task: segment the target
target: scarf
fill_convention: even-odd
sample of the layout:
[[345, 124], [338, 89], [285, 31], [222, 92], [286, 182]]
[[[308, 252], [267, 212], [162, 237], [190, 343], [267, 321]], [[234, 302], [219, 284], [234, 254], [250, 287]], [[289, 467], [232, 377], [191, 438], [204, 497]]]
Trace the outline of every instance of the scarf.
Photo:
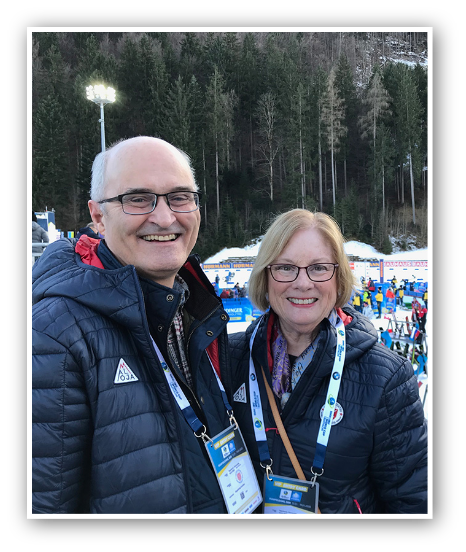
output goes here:
[[179, 367], [183, 374], [189, 387], [192, 388], [193, 383], [186, 352], [186, 342], [184, 333], [183, 320], [182, 314], [184, 305], [189, 296], [189, 288], [182, 278], [177, 273], [175, 280], [173, 289], [181, 292], [181, 301], [168, 332], [167, 339], [167, 348], [172, 364]]
[[[273, 364], [272, 379], [272, 387], [275, 394], [281, 401], [281, 408], [283, 409], [291, 394], [295, 388], [301, 376], [311, 362], [321, 338], [321, 331], [305, 350], [296, 359], [291, 367], [289, 357], [287, 350], [287, 342], [280, 329], [278, 317], [274, 325], [272, 347]], [[328, 318], [332, 326], [335, 327], [338, 320], [338, 316], [334, 308]]]

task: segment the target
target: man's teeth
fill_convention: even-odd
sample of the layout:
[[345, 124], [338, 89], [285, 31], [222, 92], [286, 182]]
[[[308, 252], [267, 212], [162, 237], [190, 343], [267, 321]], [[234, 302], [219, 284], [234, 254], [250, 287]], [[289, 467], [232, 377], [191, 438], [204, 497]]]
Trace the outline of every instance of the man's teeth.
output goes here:
[[172, 234], [168, 235], [150, 235], [144, 236], [141, 238], [147, 241], [168, 241], [175, 240], [177, 236], [175, 234]]
[[309, 304], [313, 303], [318, 299], [314, 298], [308, 299], [303, 299], [289, 298], [288, 300], [293, 303], [296, 304]]

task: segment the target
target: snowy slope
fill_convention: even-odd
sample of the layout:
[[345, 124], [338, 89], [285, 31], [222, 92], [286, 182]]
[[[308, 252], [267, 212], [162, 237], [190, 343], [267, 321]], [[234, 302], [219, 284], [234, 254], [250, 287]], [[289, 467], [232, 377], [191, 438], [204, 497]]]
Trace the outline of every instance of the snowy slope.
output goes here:
[[[399, 252], [388, 255], [383, 254], [379, 252], [372, 246], [356, 241], [350, 241], [345, 244], [345, 252], [349, 255], [357, 256], [361, 258], [369, 258], [399, 260], [429, 260], [429, 252], [427, 248], [415, 250]], [[214, 263], [218, 263], [229, 258], [256, 257], [259, 250], [261, 238], [255, 244], [247, 246], [243, 248], [227, 248], [223, 249], [216, 254], [210, 257], [204, 261], [205, 264]]]

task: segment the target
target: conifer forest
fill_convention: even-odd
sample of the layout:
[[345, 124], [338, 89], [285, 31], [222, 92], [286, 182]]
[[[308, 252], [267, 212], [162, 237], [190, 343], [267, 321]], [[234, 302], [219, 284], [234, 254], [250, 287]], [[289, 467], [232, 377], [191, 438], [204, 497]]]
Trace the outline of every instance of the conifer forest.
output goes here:
[[101, 149], [100, 108], [86, 98], [86, 87], [94, 83], [114, 87], [117, 101], [105, 107], [105, 134], [107, 147], [120, 139], [141, 135], [158, 136], [187, 152], [192, 161], [198, 186], [203, 193], [201, 208], [201, 229], [195, 250], [203, 260], [225, 247], [243, 247], [264, 233], [273, 216], [295, 207], [324, 211], [336, 218], [346, 239], [362, 241], [389, 255], [392, 236], [403, 249], [407, 235], [416, 235], [417, 247], [427, 247], [428, 149], [428, 120], [427, 33], [408, 32], [32, 32], [32, 207], [37, 211], [54, 209], [57, 228], [75, 231], [90, 221], [88, 205], [92, 161]]

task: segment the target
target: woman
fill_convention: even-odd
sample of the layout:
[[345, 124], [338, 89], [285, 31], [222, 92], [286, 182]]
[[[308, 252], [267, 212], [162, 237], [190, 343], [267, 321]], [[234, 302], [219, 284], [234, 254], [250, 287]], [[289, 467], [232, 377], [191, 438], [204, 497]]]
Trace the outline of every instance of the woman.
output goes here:
[[[230, 335], [234, 390], [233, 406], [236, 419], [242, 430], [260, 482], [265, 481], [264, 474], [297, 478], [297, 473], [284, 446], [268, 401], [264, 377], [271, 388], [285, 429], [306, 479], [319, 483], [318, 503], [321, 513], [427, 513], [427, 428], [412, 365], [377, 342], [377, 331], [367, 319], [348, 305], [354, 281], [343, 247], [343, 238], [336, 223], [325, 214], [296, 209], [278, 216], [264, 237], [249, 281], [249, 298], [261, 311], [269, 311], [242, 333]], [[254, 394], [255, 381], [259, 391]]]

